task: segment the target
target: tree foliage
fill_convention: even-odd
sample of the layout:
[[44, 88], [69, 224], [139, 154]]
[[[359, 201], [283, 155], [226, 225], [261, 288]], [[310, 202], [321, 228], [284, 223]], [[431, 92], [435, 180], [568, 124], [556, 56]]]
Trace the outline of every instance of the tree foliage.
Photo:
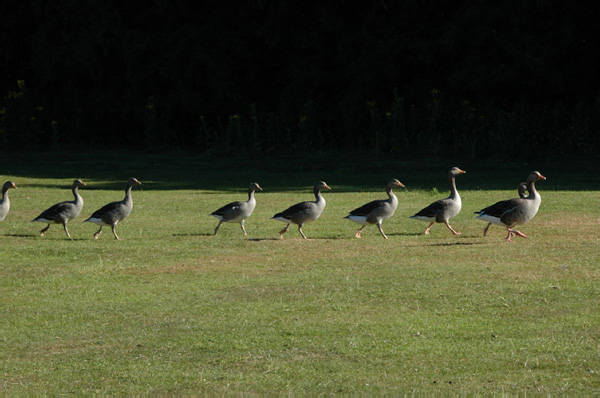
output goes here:
[[101, 146], [184, 147], [207, 153], [255, 152], [262, 153], [308, 150], [366, 149], [388, 153], [508, 154], [533, 150], [540, 152], [590, 152], [599, 150], [600, 92], [598, 83], [600, 32], [595, 5], [554, 1], [490, 2], [368, 1], [300, 2], [258, 0], [242, 2], [113, 2], [29, 0], [2, 6], [0, 39], [5, 47], [0, 54], [0, 143], [24, 146]]

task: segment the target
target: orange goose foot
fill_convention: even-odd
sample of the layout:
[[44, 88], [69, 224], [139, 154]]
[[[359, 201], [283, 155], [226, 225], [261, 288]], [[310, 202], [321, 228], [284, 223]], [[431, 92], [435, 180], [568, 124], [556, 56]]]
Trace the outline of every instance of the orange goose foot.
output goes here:
[[453, 229], [447, 222], [446, 225], [448, 228], [452, 233], [452, 234], [457, 235], [461, 235], [461, 232], [458, 232]]
[[524, 238], [528, 238], [528, 236], [524, 234], [519, 231], [515, 230], [509, 230], [511, 233], [517, 236], [523, 237]]
[[429, 235], [429, 232], [434, 223], [433, 221], [427, 228], [425, 231], [425, 234], [428, 235]]

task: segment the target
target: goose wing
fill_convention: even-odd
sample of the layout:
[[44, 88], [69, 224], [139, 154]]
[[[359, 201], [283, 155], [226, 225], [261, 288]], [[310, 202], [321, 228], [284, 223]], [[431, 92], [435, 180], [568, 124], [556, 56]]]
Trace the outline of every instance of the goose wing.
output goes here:
[[116, 201], [107, 204], [93, 213], [89, 218], [96, 218], [101, 219], [107, 223], [109, 219], [112, 222], [114, 218], [119, 218], [120, 213], [122, 212], [123, 202], [121, 201]]
[[431, 204], [420, 211], [411, 217], [426, 217], [430, 218], [432, 217], [436, 217], [439, 212], [444, 210], [448, 205], [449, 199], [441, 199]]
[[307, 201], [305, 202], [301, 202], [292, 206], [285, 210], [281, 212], [274, 215], [273, 218], [278, 218], [291, 219], [296, 215], [300, 213], [308, 210], [312, 208], [315, 204], [314, 202]]
[[226, 205], [214, 211], [214, 212], [210, 214], [214, 216], [219, 216], [223, 217], [227, 213], [238, 213], [241, 209], [243, 202], [237, 201], [239, 202], [233, 202]]
[[375, 200], [364, 205], [351, 211], [348, 215], [353, 216], [366, 217], [372, 214], [376, 209], [380, 208], [385, 200]]
[[37, 217], [33, 220], [44, 219], [49, 220], [53, 220], [59, 215], [66, 212], [71, 210], [74, 205], [73, 202], [65, 201], [66, 202], [61, 202], [54, 205], [44, 211]]
[[494, 204], [474, 213], [480, 215], [486, 215], [499, 218], [506, 212], [511, 210], [520, 204], [521, 200], [516, 198], [514, 199], [500, 201]]

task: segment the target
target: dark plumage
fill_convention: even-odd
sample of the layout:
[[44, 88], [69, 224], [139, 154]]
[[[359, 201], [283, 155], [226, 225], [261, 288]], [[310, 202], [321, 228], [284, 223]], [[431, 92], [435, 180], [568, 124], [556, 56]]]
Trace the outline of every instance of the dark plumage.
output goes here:
[[439, 200], [426, 207], [411, 217], [410, 218], [431, 222], [425, 231], [425, 234], [429, 234], [430, 229], [434, 223], [444, 223], [453, 234], [459, 234], [461, 233], [456, 231], [449, 225], [449, 220], [455, 216], [460, 212], [462, 205], [461, 198], [456, 188], [455, 177], [466, 172], [456, 167], [452, 167], [447, 174], [451, 189], [451, 193], [449, 197], [444, 199]]
[[298, 225], [298, 229], [301, 235], [304, 239], [308, 239], [302, 231], [302, 226], [319, 218], [325, 208], [326, 202], [320, 191], [323, 189], [331, 189], [325, 182], [321, 181], [316, 183], [313, 190], [316, 200], [317, 201], [307, 201], [296, 204], [281, 212], [274, 215], [271, 219], [277, 220], [282, 222], [287, 223], [286, 227], [280, 231], [280, 239], [282, 239], [284, 234], [287, 232], [291, 223]]
[[368, 203], [356, 209], [352, 210], [348, 216], [344, 217], [345, 218], [363, 225], [355, 234], [355, 238], [361, 238], [361, 234], [366, 225], [373, 224], [377, 225], [382, 236], [386, 239], [388, 239], [382, 229], [382, 221], [392, 217], [398, 205], [398, 201], [392, 190], [395, 187], [405, 187], [402, 183], [396, 179], [391, 179], [386, 186], [386, 191], [389, 198], [385, 200], [376, 200]]
[[247, 235], [244, 225], [244, 221], [251, 215], [256, 205], [256, 201], [253, 193], [257, 190], [262, 190], [258, 183], [251, 183], [248, 192], [248, 201], [243, 201], [233, 202], [226, 205], [210, 214], [220, 220], [213, 234], [216, 236], [220, 226], [223, 222], [234, 223], [240, 223], [244, 235]]
[[74, 201], [66, 201], [58, 203], [49, 208], [40, 214], [39, 216], [32, 220], [32, 222], [41, 222], [49, 224], [39, 232], [42, 237], [48, 230], [51, 223], [63, 224], [64, 230], [67, 236], [71, 238], [70, 234], [67, 227], [67, 223], [79, 215], [83, 206], [83, 199], [78, 192], [78, 187], [87, 185], [84, 182], [78, 179], [73, 182], [72, 186], [72, 190], [74, 197]]
[[511, 235], [515, 235], [526, 238], [528, 237], [517, 230], [513, 229], [518, 225], [524, 224], [533, 218], [534, 218], [538, 211], [541, 203], [541, 197], [535, 187], [535, 182], [541, 180], [546, 180], [546, 178], [537, 171], [530, 173], [527, 180], [527, 190], [530, 194], [525, 198], [514, 199], [517, 203], [515, 206], [501, 215], [500, 220], [506, 227], [508, 232], [506, 240], [507, 242], [511, 242]]
[[117, 240], [120, 239], [116, 233], [115, 229], [118, 223], [128, 217], [132, 210], [133, 206], [133, 202], [131, 194], [131, 190], [134, 185], [139, 185], [142, 183], [132, 176], [127, 182], [125, 190], [126, 194], [124, 199], [120, 201], [112, 202], [104, 206], [95, 212], [87, 219], [83, 222], [92, 222], [100, 226], [99, 230], [94, 235], [94, 239], [98, 239], [102, 231], [102, 226], [110, 226], [114, 236]]
[[[504, 225], [500, 220], [501, 216], [505, 213], [513, 208], [519, 204], [519, 199], [511, 199], [507, 200], [500, 201], [494, 204], [474, 213], [478, 215], [475, 217], [484, 221], [488, 221], [488, 225], [484, 228], [484, 236], [486, 236], [489, 229], [492, 224], [500, 225]], [[525, 192], [527, 191], [527, 186], [526, 182], [522, 182], [518, 188], [518, 193], [520, 198], [526, 198]]]

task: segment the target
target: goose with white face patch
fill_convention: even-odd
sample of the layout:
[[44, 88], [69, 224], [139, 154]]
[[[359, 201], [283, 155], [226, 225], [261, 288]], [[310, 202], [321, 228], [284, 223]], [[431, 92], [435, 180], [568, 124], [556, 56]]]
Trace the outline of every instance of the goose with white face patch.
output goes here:
[[[506, 200], [500, 201], [479, 211], [475, 212], [477, 218], [483, 221], [487, 221], [488, 223], [484, 230], [484, 236], [486, 236], [489, 229], [492, 224], [505, 226], [500, 219], [504, 213], [518, 205], [519, 201], [516, 199]], [[521, 199], [526, 197], [527, 187], [526, 182], [522, 182], [518, 188], [518, 194]]]
[[361, 238], [361, 234], [363, 230], [367, 225], [376, 224], [382, 236], [386, 239], [388, 238], [382, 229], [382, 223], [383, 221], [392, 217], [398, 205], [398, 200], [392, 190], [396, 187], [405, 187], [398, 179], [391, 179], [386, 186], [386, 192], [388, 195], [388, 199], [384, 200], [376, 200], [368, 203], [356, 209], [352, 210], [348, 216], [343, 217], [359, 224], [363, 225], [355, 234], [355, 238]]
[[456, 176], [467, 173], [457, 167], [452, 167], [448, 173], [448, 178], [451, 189], [451, 193], [449, 197], [435, 202], [420, 211], [411, 217], [410, 218], [428, 222], [430, 223], [425, 232], [425, 234], [429, 234], [430, 229], [434, 223], [444, 223], [451, 232], [456, 235], [461, 233], [456, 231], [449, 225], [449, 220], [459, 214], [462, 206], [461, 198], [457, 190], [455, 180]]
[[283, 235], [288, 231], [290, 224], [296, 224], [301, 235], [304, 239], [308, 239], [302, 231], [302, 226], [307, 223], [314, 221], [319, 218], [325, 208], [326, 202], [320, 191], [324, 189], [330, 190], [331, 189], [325, 182], [321, 181], [315, 184], [314, 189], [315, 201], [307, 201], [296, 204], [285, 210], [274, 215], [271, 219], [287, 223], [286, 227], [280, 231], [280, 239], [283, 239]]
[[4, 220], [8, 214], [10, 209], [10, 201], [8, 195], [8, 190], [12, 188], [14, 189], [18, 189], [16, 185], [12, 181], [8, 181], [4, 183], [2, 190], [2, 197], [0, 200], [0, 221]]
[[210, 214], [212, 216], [217, 218], [220, 221], [215, 229], [214, 234], [216, 236], [220, 226], [223, 222], [230, 223], [239, 223], [245, 236], [247, 235], [244, 225], [244, 221], [252, 215], [256, 205], [254, 194], [256, 190], [262, 190], [259, 184], [254, 182], [250, 184], [248, 192], [248, 200], [246, 201], [232, 202], [222, 207]]
[[83, 222], [92, 222], [100, 226], [99, 230], [94, 235], [94, 239], [98, 239], [102, 231], [102, 226], [110, 226], [114, 236], [118, 241], [120, 239], [116, 233], [116, 227], [119, 222], [122, 221], [130, 215], [133, 207], [133, 201], [131, 193], [132, 187], [136, 185], [141, 185], [140, 181], [132, 177], [127, 181], [125, 191], [125, 198], [120, 201], [111, 202], [95, 212], [87, 219]]
[[65, 232], [70, 239], [71, 237], [67, 227], [67, 223], [79, 215], [83, 206], [83, 199], [78, 192], [78, 187], [87, 185], [82, 181], [78, 179], [72, 183], [72, 190], [74, 197], [74, 201], [66, 201], [58, 203], [49, 208], [40, 214], [39, 216], [32, 220], [32, 222], [38, 222], [47, 223], [48, 225], [40, 231], [40, 235], [44, 236], [52, 223], [62, 224]]

